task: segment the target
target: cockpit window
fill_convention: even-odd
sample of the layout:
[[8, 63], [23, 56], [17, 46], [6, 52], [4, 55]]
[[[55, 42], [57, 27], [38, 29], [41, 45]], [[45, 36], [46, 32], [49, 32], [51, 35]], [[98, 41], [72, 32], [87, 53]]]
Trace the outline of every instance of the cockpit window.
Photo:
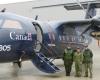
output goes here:
[[21, 26], [20, 22], [13, 20], [5, 20], [3, 24], [2, 28], [11, 28], [22, 29], [22, 24]]

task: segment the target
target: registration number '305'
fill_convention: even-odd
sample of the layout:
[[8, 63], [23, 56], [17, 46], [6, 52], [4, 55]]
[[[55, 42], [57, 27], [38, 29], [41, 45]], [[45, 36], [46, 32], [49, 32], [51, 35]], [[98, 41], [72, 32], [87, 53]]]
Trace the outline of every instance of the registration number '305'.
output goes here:
[[11, 51], [11, 45], [0, 45], [0, 51]]

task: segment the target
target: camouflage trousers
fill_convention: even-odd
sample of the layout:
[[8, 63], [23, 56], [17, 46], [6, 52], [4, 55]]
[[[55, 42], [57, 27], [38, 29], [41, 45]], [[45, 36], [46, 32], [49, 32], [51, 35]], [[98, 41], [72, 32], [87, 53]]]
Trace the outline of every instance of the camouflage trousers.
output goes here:
[[66, 76], [70, 76], [71, 71], [73, 62], [71, 61], [67, 62], [64, 63], [66, 74]]
[[78, 77], [81, 77], [82, 75], [82, 63], [77, 63], [76, 61], [75, 66], [76, 75], [74, 76]]
[[88, 77], [88, 72], [90, 74], [90, 78], [92, 78], [93, 73], [92, 75], [93, 72], [92, 67], [92, 63], [84, 63], [83, 66], [84, 64], [85, 76], [86, 77]]

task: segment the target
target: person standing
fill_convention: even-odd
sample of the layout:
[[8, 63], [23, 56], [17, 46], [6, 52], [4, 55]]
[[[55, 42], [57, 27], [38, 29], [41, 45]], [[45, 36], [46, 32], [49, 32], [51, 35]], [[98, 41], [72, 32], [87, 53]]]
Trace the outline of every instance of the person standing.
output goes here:
[[66, 76], [70, 76], [71, 68], [72, 70], [73, 58], [73, 51], [71, 47], [66, 47], [68, 48], [64, 50], [64, 54], [63, 57], [64, 63], [66, 74]]
[[81, 48], [77, 48], [76, 52], [75, 52], [73, 57], [75, 64], [75, 70], [76, 72], [75, 76], [77, 77], [81, 77], [82, 75], [82, 67], [83, 55], [80, 49]]
[[88, 77], [88, 70], [90, 74], [90, 78], [92, 78], [92, 70], [93, 58], [93, 53], [92, 52], [88, 47], [87, 45], [86, 48], [83, 53], [83, 63], [85, 71], [85, 77]]

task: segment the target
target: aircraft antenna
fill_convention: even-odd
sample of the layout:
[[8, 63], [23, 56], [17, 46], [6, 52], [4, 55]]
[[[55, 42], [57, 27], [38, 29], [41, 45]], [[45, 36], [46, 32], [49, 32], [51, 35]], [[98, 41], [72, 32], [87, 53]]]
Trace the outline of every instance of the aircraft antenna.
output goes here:
[[35, 18], [35, 20], [38, 20], [38, 15], [36, 15]]
[[6, 10], [6, 8], [4, 8], [0, 11], [3, 12], [7, 11]]

